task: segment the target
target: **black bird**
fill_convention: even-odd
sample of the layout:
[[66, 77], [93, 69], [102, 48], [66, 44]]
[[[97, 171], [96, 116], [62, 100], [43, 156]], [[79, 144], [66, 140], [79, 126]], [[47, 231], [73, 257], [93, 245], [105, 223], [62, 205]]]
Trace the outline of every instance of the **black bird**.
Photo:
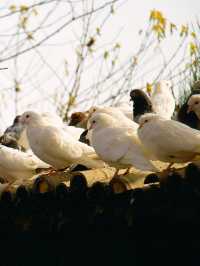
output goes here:
[[194, 88], [193, 88], [191, 93], [188, 98], [187, 98], [185, 103], [182, 105], [177, 114], [177, 119], [178, 121], [183, 123], [187, 125], [192, 128], [196, 129], [200, 129], [200, 122], [197, 116], [193, 111], [188, 113], [188, 105], [187, 103], [191, 96], [196, 94], [200, 94], [200, 85], [199, 83], [199, 87], [194, 85]]
[[140, 116], [146, 113], [150, 113], [154, 112], [151, 100], [149, 98], [142, 90], [138, 89], [135, 89], [131, 91], [130, 94], [131, 99], [129, 100], [133, 101], [133, 113], [134, 121], [137, 123], [140, 117]]

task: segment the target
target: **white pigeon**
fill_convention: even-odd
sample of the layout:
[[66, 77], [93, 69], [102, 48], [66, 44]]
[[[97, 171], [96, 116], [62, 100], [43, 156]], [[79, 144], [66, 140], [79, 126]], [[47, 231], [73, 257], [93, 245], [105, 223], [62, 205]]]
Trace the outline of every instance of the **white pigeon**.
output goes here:
[[103, 113], [107, 114], [111, 116], [116, 120], [118, 121], [117, 125], [119, 126], [117, 127], [129, 127], [136, 131], [138, 127], [138, 124], [127, 117], [121, 110], [116, 107], [93, 107], [89, 109], [90, 115], [90, 117], [95, 114], [99, 113]]
[[163, 81], [159, 81], [155, 86], [155, 88], [151, 97], [151, 100], [154, 112], [167, 119], [171, 119], [175, 109], [175, 100], [172, 93], [171, 88], [172, 86], [170, 81], [162, 80]]
[[126, 103], [128, 102], [121, 102], [119, 103], [114, 107], [117, 108], [121, 111], [122, 111], [125, 116], [131, 120], [134, 120], [132, 107], [128, 104]]
[[[75, 127], [73, 126], [69, 126], [63, 122], [61, 118], [55, 114], [51, 113], [43, 113], [41, 114], [46, 124], [56, 126], [57, 128], [61, 128], [74, 138], [74, 139], [79, 140], [81, 134], [83, 133], [84, 129]], [[25, 148], [25, 150], [29, 150], [30, 148], [30, 146], [28, 140], [25, 126], [24, 125], [20, 127], [22, 129], [19, 135], [17, 142], [19, 145]], [[21, 123], [20, 121], [19, 124]]]
[[[89, 117], [91, 117], [97, 114], [101, 114], [102, 113], [110, 115], [117, 123], [112, 123], [112, 127], [127, 127], [132, 128], [133, 131], [137, 131], [138, 125], [138, 124], [127, 117], [126, 117], [122, 111], [115, 107], [91, 107], [89, 111]], [[86, 139], [88, 139], [91, 144], [91, 131], [88, 131], [87, 136], [86, 134]], [[88, 120], [87, 129], [90, 127], [90, 120]]]
[[60, 127], [57, 127], [46, 122], [46, 121], [41, 115], [34, 112], [29, 111], [24, 113], [21, 117], [21, 122], [26, 125], [27, 135], [30, 146], [35, 155], [42, 160], [52, 166], [56, 169], [63, 169], [73, 164], [81, 164], [86, 166], [90, 168], [97, 168], [104, 167], [105, 163], [100, 160], [97, 156], [93, 148], [87, 145], [76, 140], [69, 134]]
[[196, 95], [192, 95], [189, 99], [187, 103], [188, 105], [187, 113], [194, 111], [193, 112], [195, 113], [199, 120], [200, 120], [200, 95], [198, 94], [194, 94]]
[[9, 180], [10, 178], [19, 179], [24, 179], [29, 178], [35, 175], [37, 172], [36, 170], [39, 168], [47, 168], [51, 167], [47, 164], [38, 159], [37, 157], [15, 149], [1, 145], [0, 146], [0, 176], [1, 176]]
[[174, 120], [167, 120], [156, 114], [145, 114], [140, 118], [139, 122], [140, 126], [138, 130], [138, 135], [141, 141], [144, 146], [149, 152], [153, 157], [150, 159], [159, 160], [164, 162], [175, 163], [185, 163], [194, 160], [197, 155], [200, 155], [200, 132], [197, 130], [191, 128], [186, 125]]
[[91, 143], [99, 157], [110, 165], [117, 169], [116, 175], [119, 169], [134, 167], [144, 171], [155, 171], [157, 170], [151, 162], [146, 158], [140, 142], [135, 131], [129, 127], [117, 127], [118, 121], [107, 114], [101, 113], [97, 113], [92, 116], [89, 120], [91, 135]]

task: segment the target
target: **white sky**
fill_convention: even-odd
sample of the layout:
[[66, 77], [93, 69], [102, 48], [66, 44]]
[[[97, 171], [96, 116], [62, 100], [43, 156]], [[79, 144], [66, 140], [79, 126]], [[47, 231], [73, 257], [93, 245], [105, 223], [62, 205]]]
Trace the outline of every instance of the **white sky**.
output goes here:
[[[57, 72], [60, 77], [63, 77], [64, 68], [63, 66], [64, 60], [67, 60], [69, 65], [69, 71], [72, 71], [75, 63], [74, 51], [76, 48], [76, 40], [80, 33], [80, 24], [76, 23], [69, 28], [59, 33], [54, 39], [48, 40], [46, 44], [38, 50], [53, 69], [43, 67], [38, 55], [34, 52], [23, 56], [17, 61], [18, 69], [17, 74], [13, 61], [8, 61], [0, 64], [0, 67], [8, 67], [9, 69], [4, 71], [0, 71], [0, 81], [1, 103], [0, 110], [2, 115], [0, 126], [2, 130], [11, 123], [15, 116], [14, 95], [12, 89], [8, 92], [7, 88], [12, 88], [15, 76], [22, 81], [22, 92], [17, 96], [20, 100], [17, 107], [17, 112], [20, 113], [28, 109], [26, 108], [44, 111], [54, 111], [54, 106], [49, 100], [49, 96], [56, 91], [59, 93], [63, 86], [53, 73], [52, 70]], [[104, 44], [112, 42], [117, 37], [116, 41], [122, 45], [120, 58], [121, 62], [137, 51], [140, 43], [140, 39], [138, 35], [138, 31], [145, 28], [147, 24], [150, 10], [155, 9], [162, 11], [165, 16], [171, 21], [178, 25], [194, 22], [196, 17], [200, 14], [200, 1], [196, 0], [184, 0], [180, 1], [168, 0], [164, 1], [148, 0], [142, 0], [138, 1], [128, 0], [117, 11], [110, 21], [108, 21], [102, 33], [101, 39], [97, 44], [99, 47]], [[6, 45], [7, 41], [2, 35], [13, 32], [12, 27], [16, 26], [17, 20], [11, 17], [8, 19], [0, 19], [0, 51]], [[37, 1], [27, 0], [1, 1], [0, 11], [0, 15], [4, 13], [6, 8], [13, 4], [17, 5], [33, 3]], [[63, 8], [62, 2], [54, 11], [54, 20], [67, 12], [67, 8]], [[166, 48], [166, 53], [171, 52], [176, 44], [176, 39], [172, 38], [169, 42], [165, 44], [164, 49]], [[44, 8], [39, 11], [38, 17], [33, 18], [31, 27], [36, 20], [41, 20], [48, 10]], [[92, 75], [87, 75], [83, 78], [82, 89], [84, 93], [84, 89], [92, 79]], [[94, 24], [98, 26], [98, 21], [101, 21], [102, 17], [106, 14], [102, 12], [102, 15], [98, 16]], [[138, 81], [140, 85], [147, 82], [146, 77]], [[93, 73], [97, 70], [94, 64], [92, 67]], [[1, 54], [0, 58], [4, 58], [7, 54]], [[44, 36], [48, 33], [48, 29], [43, 32]], [[67, 84], [67, 77], [62, 83]], [[35, 39], [42, 37], [39, 34]], [[152, 60], [152, 66], [156, 63]], [[45, 97], [49, 101], [44, 101]]]

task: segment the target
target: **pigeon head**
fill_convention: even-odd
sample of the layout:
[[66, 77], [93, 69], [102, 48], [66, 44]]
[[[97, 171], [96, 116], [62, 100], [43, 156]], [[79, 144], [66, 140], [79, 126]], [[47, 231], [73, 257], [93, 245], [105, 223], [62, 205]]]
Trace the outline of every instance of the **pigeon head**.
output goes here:
[[157, 93], [168, 89], [168, 90], [172, 87], [172, 83], [170, 81], [166, 80], [161, 80], [163, 81], [160, 81], [156, 83], [154, 93]]
[[40, 115], [36, 113], [31, 111], [26, 111], [28, 112], [25, 112], [21, 115], [20, 120], [21, 123], [25, 125], [29, 125], [33, 123], [37, 123], [41, 121], [41, 119]]
[[18, 124], [20, 121], [20, 117], [22, 116], [19, 115], [17, 116], [16, 116], [13, 122], [13, 125]]
[[92, 106], [89, 110], [89, 114], [91, 114], [97, 111], [99, 108], [95, 106]]
[[113, 119], [110, 115], [103, 113], [98, 113], [93, 115], [92, 116], [88, 121], [88, 130], [94, 129], [98, 129], [102, 128], [109, 127], [116, 122], [115, 119]]
[[187, 113], [193, 112], [192, 111], [196, 113], [197, 112], [200, 110], [200, 95], [199, 95], [195, 94], [197, 95], [192, 95], [189, 99], [187, 103], [188, 105]]
[[155, 121], [161, 119], [162, 119], [159, 115], [151, 113], [147, 113], [149, 114], [145, 114], [140, 117], [139, 122], [139, 129], [143, 127], [144, 125], [153, 121]]
[[86, 118], [86, 114], [83, 112], [74, 112], [76, 113], [72, 113], [69, 124], [69, 126], [76, 126], [80, 123], [84, 121]]
[[146, 94], [146, 93], [139, 89], [135, 89], [130, 92], [131, 101], [133, 101], [133, 107], [134, 117], [141, 115], [146, 113], [153, 112], [152, 104], [150, 99], [149, 98]]

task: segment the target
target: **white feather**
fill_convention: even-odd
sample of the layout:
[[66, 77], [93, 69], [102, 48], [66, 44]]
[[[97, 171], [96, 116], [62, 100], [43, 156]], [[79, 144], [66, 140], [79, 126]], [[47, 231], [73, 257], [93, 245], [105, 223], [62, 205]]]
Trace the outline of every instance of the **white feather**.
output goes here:
[[[39, 114], [32, 112], [25, 112], [22, 116], [22, 121], [27, 124], [27, 134], [31, 149], [37, 157], [49, 164], [58, 169], [66, 168], [72, 164], [82, 164], [90, 168], [104, 167], [105, 165], [102, 161], [95, 157], [96, 155], [93, 148], [85, 144], [78, 141], [60, 127], [53, 126], [48, 124]], [[29, 117], [27, 121], [27, 113]]]
[[[155, 171], [156, 169], [154, 166], [145, 156], [140, 142], [135, 131], [131, 128], [125, 127], [117, 127], [116, 121], [110, 116], [106, 114], [98, 113], [100, 114], [93, 115], [90, 119], [91, 125], [95, 124], [94, 125], [91, 131], [91, 142], [96, 152], [104, 161], [118, 169], [119, 168], [127, 168], [132, 166], [145, 171]], [[115, 127], [112, 126], [115, 124]]]
[[146, 114], [141, 117], [140, 122], [140, 127], [138, 130], [138, 135], [141, 141], [144, 146], [152, 155], [152, 159], [157, 159], [161, 161], [167, 162], [182, 163], [190, 161], [194, 159], [196, 155], [200, 155], [200, 133], [196, 130], [189, 127], [179, 122], [172, 120], [167, 120], [157, 115], [153, 114]]

